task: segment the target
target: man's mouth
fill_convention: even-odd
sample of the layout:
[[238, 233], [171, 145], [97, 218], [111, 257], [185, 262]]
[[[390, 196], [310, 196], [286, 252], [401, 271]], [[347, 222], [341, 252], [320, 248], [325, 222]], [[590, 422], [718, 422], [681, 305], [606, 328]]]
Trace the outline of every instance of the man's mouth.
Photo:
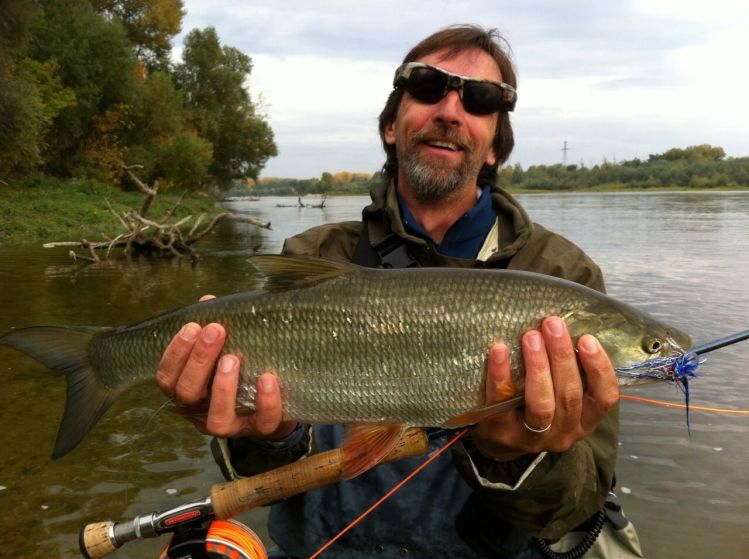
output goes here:
[[458, 144], [453, 142], [440, 140], [426, 140], [424, 143], [428, 146], [451, 151], [453, 152], [462, 151], [463, 147]]

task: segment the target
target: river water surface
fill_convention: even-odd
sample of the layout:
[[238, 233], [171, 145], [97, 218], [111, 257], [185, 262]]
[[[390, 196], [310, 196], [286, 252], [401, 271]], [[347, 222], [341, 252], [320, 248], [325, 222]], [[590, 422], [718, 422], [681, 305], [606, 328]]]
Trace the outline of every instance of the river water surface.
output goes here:
[[[64, 404], [64, 379], [39, 364], [7, 348], [0, 348], [0, 449], [0, 557], [77, 558], [78, 529], [87, 522], [119, 520], [207, 496], [211, 485], [222, 480], [203, 437], [187, 421], [158, 409], [165, 401], [154, 383], [132, 389], [120, 398], [78, 448], [57, 462], [49, 459]], [[568, 237], [592, 256], [604, 270], [609, 293], [691, 333], [697, 343], [749, 328], [749, 193], [704, 192], [539, 195], [519, 197], [534, 220]], [[87, 266], [73, 263], [64, 250], [53, 251], [31, 246], [0, 246], [0, 331], [35, 324], [115, 325], [132, 322], [193, 301], [206, 292], [220, 295], [254, 288], [259, 279], [244, 259], [255, 253], [278, 253], [284, 238], [316, 224], [358, 218], [366, 197], [329, 198], [326, 210], [275, 206], [293, 199], [267, 198], [254, 202], [230, 202], [228, 207], [274, 223], [272, 232], [244, 224], [228, 224], [198, 246], [204, 257], [198, 265], [162, 260], [113, 261]], [[749, 557], [749, 416], [691, 412], [691, 434], [687, 431], [684, 411], [624, 401], [617, 475], [621, 500], [638, 530], [648, 558], [710, 557]], [[701, 378], [692, 383], [692, 405], [749, 410], [749, 341], [710, 354]], [[114, 553], [114, 558], [157, 557], [165, 539], [131, 543]], [[674, 386], [653, 385], [628, 391], [634, 395], [683, 403], [683, 397]], [[263, 510], [239, 517], [265, 538]]]

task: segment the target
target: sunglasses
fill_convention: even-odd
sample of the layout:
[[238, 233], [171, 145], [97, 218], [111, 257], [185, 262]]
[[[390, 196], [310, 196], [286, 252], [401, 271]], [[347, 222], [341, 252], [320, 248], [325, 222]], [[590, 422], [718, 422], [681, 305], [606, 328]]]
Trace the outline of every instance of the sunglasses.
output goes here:
[[396, 71], [393, 84], [395, 88], [404, 86], [407, 92], [419, 102], [427, 104], [436, 104], [452, 90], [456, 90], [466, 111], [476, 115], [486, 115], [501, 111], [513, 111], [517, 100], [517, 92], [515, 88], [503, 82], [497, 82], [478, 77], [468, 77], [454, 74], [433, 66], [417, 62], [411, 62], [402, 64]]

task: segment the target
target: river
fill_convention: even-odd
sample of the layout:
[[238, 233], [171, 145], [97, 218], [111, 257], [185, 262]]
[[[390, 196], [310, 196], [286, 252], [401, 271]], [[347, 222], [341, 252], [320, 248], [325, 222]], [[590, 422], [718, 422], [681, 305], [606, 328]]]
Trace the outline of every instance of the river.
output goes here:
[[[0, 444], [3, 451], [0, 479], [0, 557], [77, 558], [78, 529], [86, 523], [110, 519], [119, 520], [208, 495], [211, 484], [222, 481], [203, 437], [185, 420], [158, 409], [165, 401], [154, 384], [136, 387], [122, 396], [77, 449], [56, 462], [49, 458], [64, 403], [64, 379], [8, 348], [0, 348], [3, 389], [0, 393]], [[749, 192], [549, 194], [519, 196], [534, 220], [572, 239], [594, 258], [604, 270], [609, 293], [688, 331], [697, 343], [749, 328]], [[197, 246], [203, 257], [198, 266], [167, 260], [118, 260], [92, 265], [75, 264], [64, 250], [47, 250], [34, 246], [0, 246], [0, 331], [31, 324], [113, 325], [131, 322], [192, 301], [204, 293], [225, 294], [252, 288], [260, 280], [244, 259], [256, 252], [277, 253], [285, 237], [319, 223], [358, 218], [366, 197], [332, 197], [324, 210], [275, 206], [295, 202], [290, 197], [226, 203], [233, 209], [273, 223], [273, 231], [259, 230], [248, 224], [230, 223]], [[749, 557], [749, 417], [692, 411], [691, 432], [687, 431], [684, 411], [627, 401], [622, 403], [620, 449], [617, 476], [623, 508], [636, 525], [648, 557]], [[749, 341], [710, 354], [699, 379], [692, 383], [692, 405], [749, 410]], [[157, 557], [166, 540], [160, 539], [129, 544], [112, 555], [116, 558]], [[683, 395], [671, 385], [653, 385], [628, 391], [634, 395], [683, 403]], [[265, 538], [262, 510], [240, 517]]]

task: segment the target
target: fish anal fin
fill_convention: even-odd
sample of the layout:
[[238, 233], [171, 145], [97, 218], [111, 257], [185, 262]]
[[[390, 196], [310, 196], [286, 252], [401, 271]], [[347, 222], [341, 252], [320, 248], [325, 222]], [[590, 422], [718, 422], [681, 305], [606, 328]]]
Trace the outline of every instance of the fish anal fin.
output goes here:
[[406, 430], [406, 425], [401, 423], [379, 423], [375, 424], [355, 424], [348, 431], [342, 446], [344, 479], [350, 479], [363, 473], [375, 466], [394, 449]]
[[354, 264], [309, 256], [257, 255], [247, 260], [251, 264], [266, 277], [265, 290], [270, 291], [276, 291], [312, 285], [323, 282], [360, 269], [360, 267]]
[[499, 402], [494, 403], [479, 407], [449, 419], [443, 426], [446, 428], [456, 428], [479, 423], [486, 420], [508, 412], [520, 406], [524, 403], [524, 396], [522, 394], [512, 396]]

